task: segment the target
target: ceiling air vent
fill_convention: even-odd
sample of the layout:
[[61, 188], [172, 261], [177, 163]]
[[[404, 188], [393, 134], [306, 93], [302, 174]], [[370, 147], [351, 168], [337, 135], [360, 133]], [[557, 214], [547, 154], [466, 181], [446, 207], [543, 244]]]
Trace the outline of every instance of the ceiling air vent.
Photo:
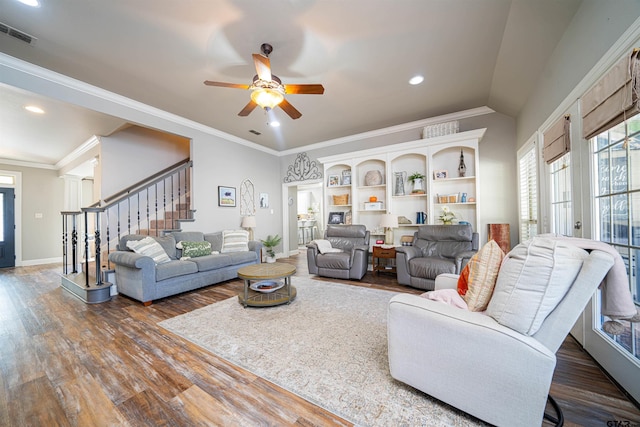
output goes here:
[[261, 132], [259, 132], [255, 130], [251, 129], [250, 131], [249, 129], [249, 132], [254, 134], [257, 135], [261, 135]]
[[32, 45], [36, 42], [37, 38], [34, 37], [24, 32], [18, 30], [4, 23], [0, 22], [0, 32], [17, 39]]

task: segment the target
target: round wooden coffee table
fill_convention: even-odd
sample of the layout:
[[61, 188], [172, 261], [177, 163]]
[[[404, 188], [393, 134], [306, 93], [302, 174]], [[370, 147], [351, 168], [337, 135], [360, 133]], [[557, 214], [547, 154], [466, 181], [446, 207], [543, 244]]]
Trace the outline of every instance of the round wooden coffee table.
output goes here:
[[[238, 269], [238, 277], [244, 280], [244, 289], [238, 296], [239, 302], [245, 306], [263, 307], [287, 304], [294, 300], [297, 294], [296, 288], [291, 285], [291, 277], [296, 271], [295, 266], [285, 263], [263, 263], [261, 264], [255, 264]], [[280, 288], [273, 291], [261, 292], [263, 291], [253, 290], [259, 288], [260, 281], [272, 281], [276, 282], [280, 279], [284, 279], [284, 285]], [[255, 282], [253, 288], [251, 282]]]

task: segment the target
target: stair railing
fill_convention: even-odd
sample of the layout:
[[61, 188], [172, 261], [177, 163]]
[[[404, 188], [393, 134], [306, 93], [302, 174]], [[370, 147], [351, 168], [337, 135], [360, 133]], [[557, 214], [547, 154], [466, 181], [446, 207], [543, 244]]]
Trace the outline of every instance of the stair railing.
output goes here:
[[[63, 223], [63, 271], [65, 275], [78, 273], [78, 218], [84, 213], [84, 248], [83, 246], [85, 282], [86, 287], [90, 286], [90, 275], [95, 275], [95, 286], [103, 285], [102, 268], [112, 269], [107, 256], [115, 248], [122, 237], [128, 234], [137, 234], [160, 235], [166, 230], [175, 228], [178, 222], [194, 220], [189, 198], [192, 167], [192, 161], [187, 159], [160, 172], [88, 207], [82, 208], [80, 212], [70, 211], [61, 212]], [[92, 257], [95, 266], [92, 270], [90, 265]], [[102, 265], [102, 260], [106, 260], [106, 265]], [[168, 222], [172, 228], [166, 227]]]

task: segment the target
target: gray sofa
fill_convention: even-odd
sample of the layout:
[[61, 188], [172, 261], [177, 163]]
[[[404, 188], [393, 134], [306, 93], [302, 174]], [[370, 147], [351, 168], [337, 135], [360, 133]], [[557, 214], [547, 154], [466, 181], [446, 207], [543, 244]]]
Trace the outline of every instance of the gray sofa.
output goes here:
[[109, 261], [115, 265], [115, 278], [118, 292], [149, 305], [154, 300], [228, 280], [236, 278], [238, 269], [244, 266], [259, 263], [262, 244], [256, 241], [248, 241], [249, 251], [213, 254], [180, 261], [182, 251], [176, 248], [176, 244], [181, 241], [210, 241], [213, 251], [220, 251], [222, 246], [222, 232], [209, 233], [195, 232], [174, 232], [161, 237], [153, 237], [161, 245], [172, 261], [156, 265], [152, 258], [138, 254], [127, 248], [127, 241], [132, 240], [140, 240], [148, 236], [132, 234], [121, 237], [117, 250], [109, 254]]

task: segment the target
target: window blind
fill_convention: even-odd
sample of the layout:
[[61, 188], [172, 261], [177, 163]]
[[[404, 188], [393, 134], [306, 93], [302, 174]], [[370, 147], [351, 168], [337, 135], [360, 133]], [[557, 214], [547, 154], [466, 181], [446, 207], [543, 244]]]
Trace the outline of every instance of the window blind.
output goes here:
[[548, 165], [570, 151], [570, 147], [571, 143], [570, 138], [570, 116], [566, 115], [554, 123], [543, 135], [544, 140], [543, 153], [543, 158]]
[[639, 113], [640, 109], [639, 97], [640, 91], [640, 49], [635, 48], [630, 55], [624, 57], [591, 88], [581, 98], [583, 137], [589, 139]]
[[519, 159], [519, 170], [520, 204], [520, 242], [528, 240], [537, 234], [537, 169], [535, 145]]

